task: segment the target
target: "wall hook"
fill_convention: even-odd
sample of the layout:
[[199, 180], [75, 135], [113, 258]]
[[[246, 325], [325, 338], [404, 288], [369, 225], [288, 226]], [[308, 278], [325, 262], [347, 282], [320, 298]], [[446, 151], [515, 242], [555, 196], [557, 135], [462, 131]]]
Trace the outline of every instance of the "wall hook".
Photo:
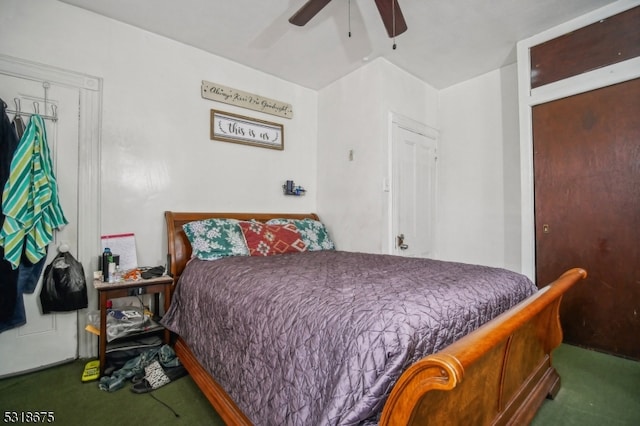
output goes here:
[[50, 84], [48, 81], [44, 81], [42, 84], [44, 91], [44, 112], [45, 116], [48, 112], [47, 110], [48, 108], [48, 89], [50, 88]]

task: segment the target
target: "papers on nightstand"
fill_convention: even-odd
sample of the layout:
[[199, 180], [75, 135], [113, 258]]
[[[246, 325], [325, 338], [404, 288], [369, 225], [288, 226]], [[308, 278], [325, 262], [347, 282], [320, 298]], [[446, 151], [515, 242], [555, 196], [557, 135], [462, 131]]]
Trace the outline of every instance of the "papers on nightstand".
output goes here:
[[135, 235], [132, 233], [127, 233], [125, 234], [103, 235], [101, 238], [102, 251], [105, 247], [109, 247], [114, 255], [119, 255], [119, 268], [121, 271], [125, 271], [138, 267], [136, 250]]

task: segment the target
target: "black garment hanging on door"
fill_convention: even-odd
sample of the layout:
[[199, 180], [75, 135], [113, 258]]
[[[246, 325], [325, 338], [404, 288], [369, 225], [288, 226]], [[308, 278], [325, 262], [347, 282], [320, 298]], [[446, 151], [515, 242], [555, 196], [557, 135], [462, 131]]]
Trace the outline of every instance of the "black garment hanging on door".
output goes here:
[[12, 124], [14, 128], [19, 140], [21, 139], [26, 129], [26, 125], [22, 117], [18, 112], [14, 117]]
[[[9, 177], [12, 159], [19, 142], [15, 129], [6, 113], [6, 103], [0, 98], [0, 195], [4, 189], [5, 184]], [[11, 263], [4, 259], [4, 248], [0, 246], [0, 321], [4, 321], [12, 317], [15, 311], [17, 296], [17, 287], [19, 272], [17, 269], [13, 269]], [[0, 204], [0, 227], [2, 227], [5, 217]]]

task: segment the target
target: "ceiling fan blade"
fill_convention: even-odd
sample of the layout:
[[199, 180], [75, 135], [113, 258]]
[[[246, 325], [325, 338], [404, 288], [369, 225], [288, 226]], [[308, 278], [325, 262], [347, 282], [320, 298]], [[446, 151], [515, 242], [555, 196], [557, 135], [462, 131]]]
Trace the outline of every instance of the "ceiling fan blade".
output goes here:
[[299, 9], [294, 15], [289, 18], [289, 23], [299, 26], [304, 26], [310, 20], [332, 0], [309, 0], [306, 4]]
[[[380, 14], [388, 34], [390, 38], [401, 34], [407, 30], [407, 25], [404, 18], [397, 0], [375, 0], [375, 2]], [[395, 18], [395, 28], [394, 25], [394, 16]]]

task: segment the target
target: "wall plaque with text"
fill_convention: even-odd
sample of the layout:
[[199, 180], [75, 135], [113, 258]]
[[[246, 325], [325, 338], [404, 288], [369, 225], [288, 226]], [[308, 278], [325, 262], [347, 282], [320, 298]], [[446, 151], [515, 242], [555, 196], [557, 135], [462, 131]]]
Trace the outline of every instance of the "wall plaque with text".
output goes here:
[[202, 80], [201, 90], [203, 98], [241, 107], [277, 116], [291, 119], [293, 115], [292, 105], [290, 104], [231, 88], [223, 85]]

